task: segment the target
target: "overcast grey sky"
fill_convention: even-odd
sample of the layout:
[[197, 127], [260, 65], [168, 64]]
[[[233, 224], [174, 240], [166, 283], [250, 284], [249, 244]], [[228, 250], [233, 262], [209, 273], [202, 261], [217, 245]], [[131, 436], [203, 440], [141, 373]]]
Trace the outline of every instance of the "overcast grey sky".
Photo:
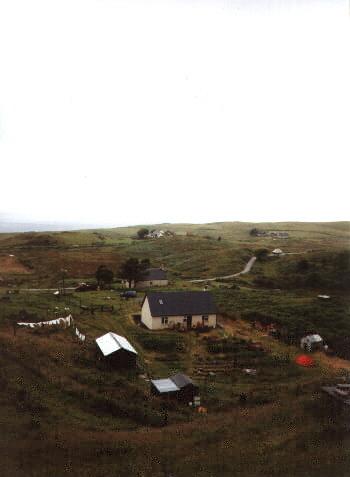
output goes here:
[[19, 220], [119, 224], [174, 222], [311, 220], [349, 220], [347, 166], [349, 162], [350, 68], [349, 6], [347, 0], [268, 0], [175, 0], [171, 1], [95, 0], [0, 0], [0, 158], [1, 166], [0, 213]]

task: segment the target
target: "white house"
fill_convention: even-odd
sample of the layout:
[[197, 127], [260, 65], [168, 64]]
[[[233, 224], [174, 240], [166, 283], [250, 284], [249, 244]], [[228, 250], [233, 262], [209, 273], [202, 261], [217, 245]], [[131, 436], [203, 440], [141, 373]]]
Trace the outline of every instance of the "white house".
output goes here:
[[215, 328], [217, 323], [217, 309], [210, 292], [204, 291], [182, 291], [178, 292], [148, 292], [143, 300], [141, 314], [141, 322], [148, 328], [152, 330], [175, 328], [190, 329], [200, 327], [206, 327]]

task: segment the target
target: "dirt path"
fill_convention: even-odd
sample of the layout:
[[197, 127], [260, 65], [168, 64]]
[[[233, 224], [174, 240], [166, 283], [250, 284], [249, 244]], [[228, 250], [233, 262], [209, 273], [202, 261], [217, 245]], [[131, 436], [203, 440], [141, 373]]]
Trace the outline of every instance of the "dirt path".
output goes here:
[[256, 260], [256, 257], [252, 257], [247, 263], [242, 271], [237, 273], [225, 276], [215, 277], [211, 278], [201, 279], [190, 280], [189, 282], [194, 283], [200, 283], [214, 281], [220, 279], [228, 279], [232, 278], [237, 277], [243, 274], [249, 273]]

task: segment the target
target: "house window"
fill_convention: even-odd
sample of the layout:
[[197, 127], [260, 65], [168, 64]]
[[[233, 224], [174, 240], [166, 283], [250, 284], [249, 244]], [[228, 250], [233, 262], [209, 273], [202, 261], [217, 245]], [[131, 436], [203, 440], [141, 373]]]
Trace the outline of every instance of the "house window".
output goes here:
[[161, 323], [164, 324], [168, 324], [168, 317], [161, 317]]
[[209, 318], [208, 315], [203, 315], [202, 318], [203, 323], [204, 321], [208, 321]]

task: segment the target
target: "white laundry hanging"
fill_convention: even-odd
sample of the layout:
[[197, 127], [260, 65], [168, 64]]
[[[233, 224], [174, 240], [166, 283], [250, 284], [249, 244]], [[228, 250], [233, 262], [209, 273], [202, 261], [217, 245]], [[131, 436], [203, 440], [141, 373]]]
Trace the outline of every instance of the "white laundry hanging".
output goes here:
[[32, 328], [41, 327], [47, 325], [49, 326], [54, 325], [64, 324], [70, 326], [72, 325], [73, 319], [72, 315], [71, 314], [64, 318], [60, 318], [44, 322], [32, 323], [18, 322], [17, 325], [20, 326], [26, 326]]

